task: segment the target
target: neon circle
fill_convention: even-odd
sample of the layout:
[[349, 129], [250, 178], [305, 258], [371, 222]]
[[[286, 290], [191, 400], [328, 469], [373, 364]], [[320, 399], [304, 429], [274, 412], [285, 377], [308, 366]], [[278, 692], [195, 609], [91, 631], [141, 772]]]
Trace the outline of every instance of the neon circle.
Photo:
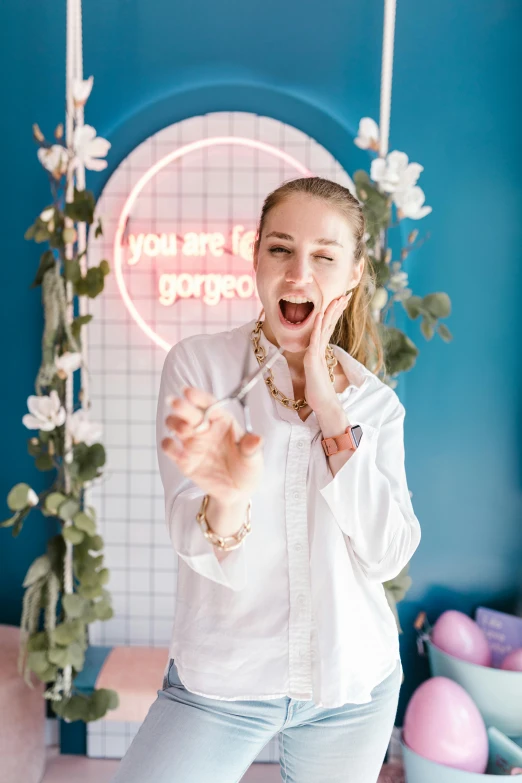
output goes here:
[[141, 330], [154, 342], [166, 351], [171, 348], [171, 344], [159, 336], [146, 322], [136, 308], [128, 292], [123, 275], [122, 266], [122, 238], [130, 212], [145, 185], [162, 169], [175, 160], [187, 154], [207, 147], [230, 144], [250, 147], [268, 153], [292, 166], [303, 176], [314, 176], [307, 168], [297, 160], [287, 153], [267, 143], [242, 137], [213, 137], [188, 144], [173, 151], [151, 166], [133, 187], [123, 207], [119, 218], [114, 240], [113, 253], [116, 281], [121, 295], [127, 309]]

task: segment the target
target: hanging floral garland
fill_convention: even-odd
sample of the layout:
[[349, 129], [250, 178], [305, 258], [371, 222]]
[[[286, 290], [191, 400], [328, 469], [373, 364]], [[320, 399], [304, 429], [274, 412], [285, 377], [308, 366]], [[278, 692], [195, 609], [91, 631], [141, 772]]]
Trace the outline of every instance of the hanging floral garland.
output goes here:
[[[89, 696], [74, 692], [74, 679], [83, 667], [88, 641], [88, 625], [94, 621], [110, 619], [113, 614], [110, 595], [106, 587], [110, 574], [103, 564], [103, 541], [97, 530], [95, 508], [85, 503], [85, 492], [94, 481], [100, 479], [105, 461], [105, 450], [101, 442], [102, 427], [90, 420], [85, 397], [86, 347], [82, 343], [81, 330], [93, 317], [85, 313], [86, 301], [102, 294], [109, 265], [106, 260], [87, 270], [85, 241], [79, 241], [86, 228], [94, 223], [94, 193], [78, 186], [82, 169], [101, 170], [108, 166], [104, 158], [110, 146], [110, 142], [96, 136], [95, 128], [83, 124], [83, 108], [91, 92], [93, 80], [73, 81], [71, 101], [75, 110], [69, 141], [63, 142], [63, 125], [56, 127], [54, 143], [48, 142], [37, 125], [32, 126], [34, 137], [39, 146], [38, 159], [48, 174], [52, 199], [25, 234], [26, 239], [47, 244], [31, 287], [41, 287], [44, 317], [42, 360], [35, 383], [36, 394], [28, 397], [28, 413], [22, 418], [25, 427], [38, 433], [28, 440], [28, 449], [39, 471], [54, 471], [51, 486], [39, 495], [26, 482], [15, 485], [8, 494], [7, 503], [13, 513], [10, 518], [0, 523], [0, 527], [12, 527], [13, 536], [18, 536], [30, 511], [35, 508], [56, 521], [59, 532], [48, 541], [47, 551], [33, 562], [25, 577], [21, 626], [20, 669], [29, 685], [33, 674], [47, 685], [44, 697], [50, 700], [55, 713], [67, 720], [97, 720], [119, 704], [117, 694], [109, 689], [97, 689]], [[73, 373], [81, 368], [80, 409], [73, 410]], [[73, 316], [74, 297], [79, 299], [81, 315]], [[93, 229], [97, 237], [103, 232], [99, 220]]]

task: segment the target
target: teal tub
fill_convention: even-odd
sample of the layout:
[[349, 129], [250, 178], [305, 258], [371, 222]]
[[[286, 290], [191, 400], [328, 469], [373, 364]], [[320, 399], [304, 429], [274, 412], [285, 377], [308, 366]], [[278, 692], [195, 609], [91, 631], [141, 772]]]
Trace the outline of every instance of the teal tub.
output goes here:
[[483, 783], [499, 781], [503, 779], [513, 782], [522, 780], [522, 776], [482, 774], [464, 771], [436, 763], [419, 755], [409, 748], [401, 737], [401, 743], [406, 783]]
[[509, 737], [519, 741], [522, 734], [522, 672], [504, 670], [481, 666], [461, 660], [440, 650], [429, 640], [425, 640], [428, 650], [430, 668], [432, 676], [444, 676], [460, 684], [469, 694], [478, 708], [487, 727], [494, 726]]

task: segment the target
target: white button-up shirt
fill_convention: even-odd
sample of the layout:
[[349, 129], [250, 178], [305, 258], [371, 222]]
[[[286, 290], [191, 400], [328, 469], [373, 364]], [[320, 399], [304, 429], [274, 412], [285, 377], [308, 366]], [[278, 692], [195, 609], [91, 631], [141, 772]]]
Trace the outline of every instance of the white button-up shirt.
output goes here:
[[[170, 349], [163, 365], [157, 411], [157, 448], [160, 473], [165, 493], [166, 522], [178, 561], [176, 608], [170, 652], [184, 686], [194, 693], [225, 700], [263, 700], [287, 696], [327, 708], [371, 701], [371, 690], [394, 670], [400, 657], [397, 625], [381, 584], [395, 577], [409, 561], [420, 542], [420, 526], [412, 507], [405, 474], [403, 427], [405, 410], [394, 391], [340, 347], [334, 345], [334, 353], [351, 383], [338, 397], [351, 424], [361, 424], [363, 435], [358, 449], [333, 477], [321, 443], [322, 436], [314, 411], [305, 420], [273, 398], [262, 379], [251, 391], [248, 398], [254, 432], [263, 436], [264, 476], [252, 498], [251, 530], [238, 549], [229, 551], [221, 562], [195, 519], [205, 493], [184, 475], [160, 448], [163, 437], [173, 437], [164, 422], [170, 411], [166, 399], [169, 395], [181, 396], [184, 385], [211, 391], [218, 399], [227, 395], [241, 380], [244, 352], [256, 320], [226, 332], [186, 337]], [[282, 354], [272, 367], [275, 386], [289, 398], [294, 397], [290, 371]], [[269, 355], [274, 348], [261, 331], [261, 342]], [[243, 426], [241, 407], [235, 402], [232, 408]], [[250, 372], [259, 367], [252, 348]]]

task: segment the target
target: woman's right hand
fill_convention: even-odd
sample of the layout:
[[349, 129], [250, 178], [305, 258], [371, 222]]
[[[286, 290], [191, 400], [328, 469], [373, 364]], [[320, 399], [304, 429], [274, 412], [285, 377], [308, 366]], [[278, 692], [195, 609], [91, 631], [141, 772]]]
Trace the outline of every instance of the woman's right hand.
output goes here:
[[217, 408], [210, 412], [208, 429], [198, 433], [193, 430], [202, 420], [202, 410], [217, 400], [211, 393], [195, 388], [185, 388], [182, 397], [175, 397], [171, 402], [172, 413], [166, 418], [166, 425], [180, 439], [181, 444], [170, 438], [163, 439], [161, 443], [162, 449], [176, 464], [184, 475], [196, 483], [202, 490], [225, 506], [232, 506], [250, 497], [259, 484], [263, 471], [262, 437], [257, 435], [243, 432], [234, 415], [222, 408]]

